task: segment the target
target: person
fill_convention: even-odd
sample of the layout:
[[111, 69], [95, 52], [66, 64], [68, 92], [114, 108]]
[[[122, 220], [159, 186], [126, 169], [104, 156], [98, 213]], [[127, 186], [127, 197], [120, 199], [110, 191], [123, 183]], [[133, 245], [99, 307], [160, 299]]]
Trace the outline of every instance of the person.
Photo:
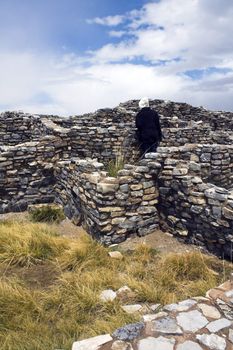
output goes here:
[[140, 146], [141, 156], [149, 152], [156, 152], [157, 146], [158, 148], [159, 143], [162, 139], [162, 135], [159, 117], [158, 113], [149, 107], [149, 100], [146, 96], [139, 101], [139, 106], [141, 110], [139, 112], [136, 117], [136, 121], [137, 135]]

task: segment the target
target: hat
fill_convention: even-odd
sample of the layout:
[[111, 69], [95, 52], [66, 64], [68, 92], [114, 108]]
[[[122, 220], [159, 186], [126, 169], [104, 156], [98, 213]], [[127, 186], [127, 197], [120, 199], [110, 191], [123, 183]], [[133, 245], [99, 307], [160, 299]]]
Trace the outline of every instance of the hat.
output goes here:
[[149, 99], [146, 97], [142, 98], [139, 102], [139, 107], [142, 108], [149, 107]]

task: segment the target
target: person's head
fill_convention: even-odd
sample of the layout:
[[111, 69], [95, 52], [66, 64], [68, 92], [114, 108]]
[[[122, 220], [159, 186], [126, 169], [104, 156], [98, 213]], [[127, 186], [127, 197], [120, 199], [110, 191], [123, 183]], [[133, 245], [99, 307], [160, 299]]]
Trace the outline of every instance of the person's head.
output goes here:
[[146, 97], [142, 98], [139, 102], [139, 106], [141, 109], [147, 107], [149, 107], [149, 99]]

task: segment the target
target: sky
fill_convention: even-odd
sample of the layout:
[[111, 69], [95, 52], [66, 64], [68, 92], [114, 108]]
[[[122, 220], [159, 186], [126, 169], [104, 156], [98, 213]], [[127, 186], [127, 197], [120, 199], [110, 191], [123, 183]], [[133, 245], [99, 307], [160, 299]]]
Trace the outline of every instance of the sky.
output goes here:
[[184, 102], [214, 110], [226, 110], [233, 111], [233, 0], [227, 0], [85, 0], [0, 0], [0, 111], [11, 110], [20, 110], [31, 113], [70, 115], [92, 112], [99, 108], [114, 107], [121, 102], [146, 96], [153, 99], [161, 99]]

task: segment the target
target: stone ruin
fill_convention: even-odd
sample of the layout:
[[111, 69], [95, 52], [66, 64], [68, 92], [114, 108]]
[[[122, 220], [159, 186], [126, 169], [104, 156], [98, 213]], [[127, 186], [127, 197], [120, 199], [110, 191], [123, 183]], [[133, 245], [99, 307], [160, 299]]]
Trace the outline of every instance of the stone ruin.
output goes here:
[[[0, 114], [0, 213], [23, 211], [31, 204], [55, 202], [63, 205], [66, 216], [78, 225], [82, 224], [89, 234], [104, 244], [119, 243], [134, 234], [143, 236], [157, 229], [167, 231], [188, 243], [195, 243], [218, 255], [232, 260], [233, 222], [233, 112], [212, 112], [200, 107], [193, 107], [185, 103], [177, 103], [158, 100], [151, 101], [151, 105], [160, 115], [164, 138], [156, 153], [148, 153], [144, 159], [138, 158], [138, 147], [135, 137], [135, 116], [138, 110], [138, 100], [121, 103], [117, 108], [99, 110], [94, 113], [66, 118], [54, 116], [25, 114], [21, 112], [7, 112]], [[124, 156], [125, 164], [123, 169], [119, 170], [116, 177], [110, 177], [107, 171], [108, 163], [116, 159], [119, 153]]]

